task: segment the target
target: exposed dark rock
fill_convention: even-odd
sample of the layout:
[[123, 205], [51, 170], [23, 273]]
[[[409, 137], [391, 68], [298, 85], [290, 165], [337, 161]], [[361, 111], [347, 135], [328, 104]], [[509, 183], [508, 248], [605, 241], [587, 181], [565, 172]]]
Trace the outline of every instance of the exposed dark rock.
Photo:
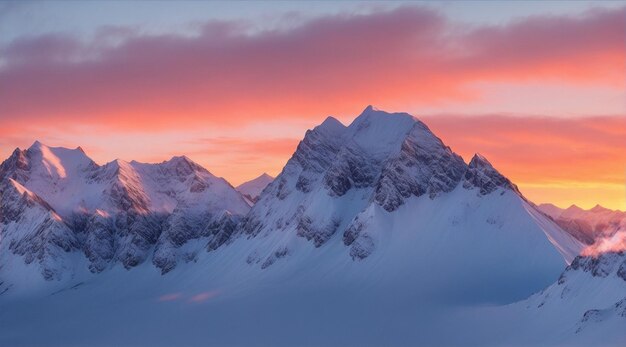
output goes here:
[[517, 187], [495, 169], [487, 159], [477, 153], [471, 160], [464, 175], [464, 188], [469, 189], [474, 187], [478, 188], [481, 195], [486, 195], [493, 192], [499, 188], [510, 189], [517, 191]]
[[265, 269], [275, 263], [278, 259], [286, 257], [289, 253], [289, 249], [285, 247], [281, 247], [275, 251], [269, 256], [266, 259], [261, 266], [261, 269]]

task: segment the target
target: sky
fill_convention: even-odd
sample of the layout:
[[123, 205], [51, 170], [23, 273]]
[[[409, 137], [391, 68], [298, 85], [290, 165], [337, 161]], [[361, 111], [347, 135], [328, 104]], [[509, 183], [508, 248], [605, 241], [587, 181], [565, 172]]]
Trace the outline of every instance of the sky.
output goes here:
[[482, 153], [532, 201], [566, 207], [573, 204], [589, 209], [597, 204], [626, 211], [626, 1], [482, 2], [260, 2], [144, 1], [54, 2], [4, 1], [0, 3], [0, 158], [8, 157], [16, 147], [27, 148], [37, 139], [50, 146], [82, 147], [100, 165], [117, 158], [157, 163], [182, 153], [236, 185], [266, 172], [277, 176], [305, 133], [331, 114], [347, 125], [369, 104], [386, 111], [409, 112], [425, 122], [448, 145], [468, 161], [474, 153]]

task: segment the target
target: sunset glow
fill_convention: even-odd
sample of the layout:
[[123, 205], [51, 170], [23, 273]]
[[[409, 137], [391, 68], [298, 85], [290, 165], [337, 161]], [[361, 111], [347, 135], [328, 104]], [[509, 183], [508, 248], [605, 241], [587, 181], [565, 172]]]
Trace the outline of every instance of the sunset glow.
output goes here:
[[626, 0], [263, 0], [249, 1], [203, 0], [0, 0], [0, 347], [39, 346], [191, 347], [198, 346], [286, 347], [437, 346], [546, 347], [555, 346], [626, 346]]
[[[0, 44], [0, 157], [7, 158], [15, 147], [26, 148], [36, 139], [52, 146], [80, 147], [101, 164], [117, 158], [153, 162], [184, 154], [235, 185], [266, 172], [276, 176], [295, 149], [304, 132], [332, 114], [348, 125], [369, 103], [388, 111], [405, 111], [417, 116], [467, 161], [476, 151], [484, 155], [534, 202], [549, 202], [565, 207], [574, 204], [587, 208], [599, 204], [614, 209], [626, 209], [626, 81], [623, 76], [626, 68], [626, 6], [588, 6], [572, 11], [549, 14], [502, 15], [496, 20], [465, 18], [453, 7], [393, 3], [377, 7], [340, 5], [330, 11], [321, 6], [313, 16], [289, 10], [263, 26], [263, 15], [252, 13], [236, 18], [209, 12], [202, 23], [191, 19], [185, 29], [155, 32], [130, 22], [117, 25], [95, 25], [71, 33], [59, 22], [58, 29], [38, 33], [13, 31]], [[32, 4], [1, 8], [19, 18]]]

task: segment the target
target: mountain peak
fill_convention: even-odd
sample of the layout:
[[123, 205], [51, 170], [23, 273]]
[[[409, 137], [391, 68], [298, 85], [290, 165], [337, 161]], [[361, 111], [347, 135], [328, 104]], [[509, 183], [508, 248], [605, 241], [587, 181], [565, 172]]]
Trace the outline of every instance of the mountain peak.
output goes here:
[[379, 109], [378, 109], [372, 105], [368, 105], [362, 112], [361, 114], [372, 112], [379, 111]]
[[592, 212], [610, 212], [613, 211], [609, 209], [604, 207], [599, 204], [597, 204], [592, 208], [589, 210]]
[[274, 177], [264, 172], [265, 173], [263, 173], [257, 177], [245, 183], [256, 181], [264, 181], [266, 182], [274, 180]]
[[475, 153], [471, 160], [470, 159], [469, 166], [472, 167], [489, 167], [493, 168], [493, 166], [484, 156], [479, 153]]
[[341, 122], [332, 116], [328, 116], [322, 123], [314, 128], [314, 130], [328, 134], [334, 136], [340, 136], [346, 128]]
[[476, 153], [472, 158], [468, 165], [468, 169], [465, 175], [465, 178], [468, 184], [465, 184], [466, 187], [474, 186], [480, 189], [481, 194], [487, 194], [492, 192], [499, 187], [510, 189], [517, 191], [516, 186], [496, 169], [493, 166], [485, 157], [478, 153]]
[[575, 212], [573, 211], [577, 212], [584, 211], [583, 209], [575, 204], [573, 204], [567, 208], [566, 211]]
[[180, 163], [195, 164], [195, 162], [185, 155], [181, 155], [179, 156], [174, 156], [169, 159], [169, 160], [163, 162], [166, 163]]
[[40, 150], [44, 147], [48, 147], [38, 140], [35, 140], [32, 145], [27, 149], [32, 150]]
[[193, 172], [209, 172], [205, 168], [195, 162], [185, 155], [179, 156], [174, 156], [169, 160], [162, 163], [164, 165], [175, 170], [176, 174], [180, 176], [185, 176], [190, 174]]
[[258, 198], [261, 193], [275, 178], [265, 173], [249, 181], [243, 183], [236, 187], [236, 189], [253, 203], [257, 201]]
[[[421, 129], [428, 129], [421, 122], [411, 115], [407, 113], [391, 113], [379, 110], [372, 107], [368, 107], [348, 126], [348, 137], [362, 149], [380, 159], [385, 157], [400, 150], [401, 145], [412, 131], [418, 123]], [[415, 135], [419, 137], [423, 140], [431, 136], [426, 136], [418, 131]]]

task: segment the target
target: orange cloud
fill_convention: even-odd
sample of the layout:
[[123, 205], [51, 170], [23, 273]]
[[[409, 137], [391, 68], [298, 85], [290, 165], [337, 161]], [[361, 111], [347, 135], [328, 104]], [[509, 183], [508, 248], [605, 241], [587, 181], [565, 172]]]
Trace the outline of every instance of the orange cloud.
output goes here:
[[[100, 159], [132, 156], [126, 159], [163, 160], [170, 149], [173, 154], [187, 154], [215, 173], [237, 184], [264, 171], [277, 175], [306, 129], [277, 131], [267, 138], [241, 138], [233, 130], [269, 121], [314, 124], [331, 114], [347, 120], [364, 105], [373, 104], [383, 109], [409, 111], [491, 101], [483, 99], [490, 86], [558, 83], [563, 89], [596, 86], [621, 92], [626, 86], [623, 76], [626, 63], [623, 34], [626, 30], [626, 8], [593, 10], [577, 16], [535, 16], [500, 25], [469, 26], [451, 21], [435, 11], [413, 6], [365, 14], [338, 14], [303, 21], [287, 28], [252, 33], [240, 22], [209, 22], [194, 36], [164, 35], [145, 35], [121, 28], [114, 41], [97, 37], [87, 42], [71, 36], [56, 35], [22, 38], [0, 49], [0, 153], [8, 154], [18, 144], [31, 143], [36, 138], [71, 147], [95, 148]], [[434, 116], [423, 119], [450, 145], [466, 157], [478, 151], [484, 154], [533, 200], [564, 204], [573, 202], [590, 207], [599, 202], [613, 208], [626, 208], [623, 191], [626, 135], [624, 116], [561, 118], [490, 116]], [[557, 98], [540, 101], [546, 110], [575, 110], [565, 92]], [[203, 141], [196, 131], [206, 129], [211, 138]], [[605, 113], [604, 103], [596, 102], [597, 114]], [[133, 147], [152, 148], [141, 156]], [[230, 131], [227, 137], [214, 137], [224, 130]], [[519, 99], [535, 102], [526, 95], [519, 95]], [[504, 110], [522, 113], [518, 108]], [[191, 142], [179, 140], [191, 136]]]
[[195, 36], [143, 36], [132, 31], [126, 32], [115, 45], [97, 39], [86, 43], [73, 37], [54, 35], [20, 39], [1, 49], [3, 64], [0, 68], [0, 121], [26, 125], [35, 121], [43, 124], [78, 123], [109, 128], [114, 131], [186, 128], [209, 124], [236, 126], [251, 119], [289, 119], [294, 115], [308, 119], [328, 114], [350, 114], [356, 105], [374, 104], [387, 108], [409, 103], [413, 105], [434, 105], [452, 100], [474, 100], [481, 95], [470, 87], [473, 83], [495, 81], [555, 80], [584, 85], [595, 83], [622, 88], [626, 56], [623, 34], [626, 30], [626, 8], [591, 11], [577, 17], [533, 17], [498, 26], [469, 27], [449, 20], [433, 10], [413, 6], [367, 14], [341, 14], [317, 18], [286, 29], [264, 31], [251, 34], [238, 22], [210, 22]]
[[421, 118], [453, 149], [468, 159], [474, 152], [479, 152], [486, 156], [498, 169], [519, 185], [521, 189], [528, 197], [537, 202], [551, 202], [564, 207], [574, 203], [584, 207], [593, 207], [597, 202], [612, 208], [624, 209], [626, 205], [624, 188], [626, 179], [626, 116], [604, 116], [573, 118], [561, 118], [528, 116], [520, 117], [495, 115], [477, 116], [440, 115]]

